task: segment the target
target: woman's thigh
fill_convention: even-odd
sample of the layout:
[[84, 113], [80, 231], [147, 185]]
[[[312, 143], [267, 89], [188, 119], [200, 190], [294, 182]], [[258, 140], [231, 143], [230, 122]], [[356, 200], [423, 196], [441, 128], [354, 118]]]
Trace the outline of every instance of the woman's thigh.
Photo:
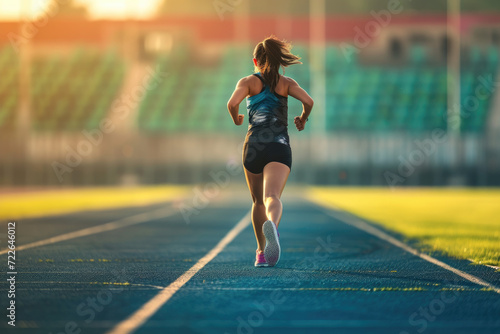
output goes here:
[[278, 162], [270, 162], [264, 167], [263, 176], [263, 186], [264, 198], [270, 197], [274, 196], [280, 198], [286, 183], [288, 177], [290, 173], [290, 168], [286, 165], [282, 163]]

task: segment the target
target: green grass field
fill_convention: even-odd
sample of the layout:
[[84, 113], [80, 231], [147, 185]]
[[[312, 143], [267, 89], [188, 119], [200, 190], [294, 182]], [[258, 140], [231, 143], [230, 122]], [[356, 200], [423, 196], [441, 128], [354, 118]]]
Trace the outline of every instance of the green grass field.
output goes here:
[[[500, 266], [500, 189], [466, 189], [414, 188], [393, 190], [382, 188], [354, 188], [310, 187], [307, 192], [308, 199], [321, 205], [340, 208], [376, 223], [403, 236], [408, 241], [415, 241], [420, 250], [428, 253], [441, 252], [453, 257], [472, 260], [476, 264]], [[84, 210], [94, 210], [151, 204], [179, 199], [187, 193], [188, 186], [150, 186], [146, 187], [123, 188], [117, 187], [61, 190], [3, 195], [0, 204], [0, 219], [16, 219], [72, 212]]]
[[67, 213], [85, 210], [97, 210], [133, 206], [139, 206], [169, 201], [180, 198], [186, 194], [188, 187], [182, 186], [144, 186], [140, 187], [101, 187], [60, 190], [39, 191], [24, 193], [2, 194], [0, 202], [0, 219], [17, 219]]
[[427, 253], [442, 252], [450, 256], [462, 259], [470, 259], [473, 263], [500, 266], [500, 189], [430, 188], [415, 188], [394, 190], [379, 188], [341, 188], [313, 187], [308, 192], [308, 198], [319, 204], [332, 207], [337, 207], [374, 222], [407, 238], [407, 240], [416, 241], [420, 250]]

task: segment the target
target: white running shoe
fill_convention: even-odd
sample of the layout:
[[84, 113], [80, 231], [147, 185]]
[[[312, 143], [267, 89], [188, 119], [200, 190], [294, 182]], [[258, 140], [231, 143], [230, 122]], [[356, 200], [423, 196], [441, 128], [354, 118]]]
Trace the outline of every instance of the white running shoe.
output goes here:
[[263, 232], [266, 239], [266, 245], [264, 251], [264, 256], [268, 266], [273, 266], [277, 264], [280, 258], [281, 250], [279, 242], [279, 235], [275, 224], [271, 220], [267, 220], [263, 225]]

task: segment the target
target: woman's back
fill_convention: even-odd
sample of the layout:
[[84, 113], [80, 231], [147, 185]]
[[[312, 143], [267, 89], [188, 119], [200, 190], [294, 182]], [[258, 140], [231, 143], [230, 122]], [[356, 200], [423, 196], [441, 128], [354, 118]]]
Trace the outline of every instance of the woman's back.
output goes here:
[[[259, 94], [262, 90], [264, 83], [258, 77], [254, 75], [247, 76], [249, 87], [249, 97]], [[289, 82], [290, 78], [280, 75], [280, 78], [274, 90], [274, 92], [280, 95], [287, 97], [288, 95], [288, 90]]]
[[287, 90], [283, 93], [287, 95], [280, 95], [277, 91], [284, 91], [286, 88], [284, 84], [284, 80], [279, 80], [278, 84], [274, 92], [271, 92], [271, 89], [262, 77], [261, 73], [256, 73], [251, 76], [260, 81], [260, 90], [257, 94], [258, 85], [254, 85], [252, 81], [250, 84], [250, 93], [247, 99], [247, 109], [249, 120], [249, 126], [246, 141], [267, 143], [272, 142], [276, 142], [289, 145], [289, 140], [287, 128], [288, 124], [288, 107]]

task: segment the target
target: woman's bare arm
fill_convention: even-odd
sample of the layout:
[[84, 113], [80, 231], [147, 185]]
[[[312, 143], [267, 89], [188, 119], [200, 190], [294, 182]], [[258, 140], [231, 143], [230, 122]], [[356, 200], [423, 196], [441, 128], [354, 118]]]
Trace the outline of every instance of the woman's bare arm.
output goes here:
[[228, 110], [233, 120], [234, 124], [239, 125], [243, 124], [244, 115], [239, 113], [239, 105], [245, 98], [245, 97], [249, 95], [249, 86], [247, 81], [247, 77], [239, 80], [233, 93], [227, 104]]
[[301, 115], [294, 118], [295, 125], [299, 131], [303, 130], [313, 107], [314, 103], [313, 99], [309, 95], [304, 89], [302, 89], [296, 81], [290, 78], [288, 78], [290, 82], [288, 90], [288, 94], [301, 102], [303, 106], [303, 110]]

